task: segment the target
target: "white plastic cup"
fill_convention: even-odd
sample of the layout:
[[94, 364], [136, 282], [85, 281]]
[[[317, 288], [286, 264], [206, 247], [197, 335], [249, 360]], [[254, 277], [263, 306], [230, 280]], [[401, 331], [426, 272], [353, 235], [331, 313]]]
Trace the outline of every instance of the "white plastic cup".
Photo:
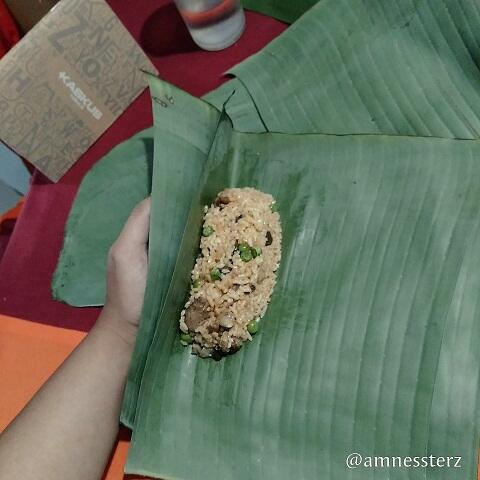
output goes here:
[[245, 26], [245, 18], [243, 8], [239, 0], [175, 0], [178, 9], [195, 43], [203, 49], [212, 51], [224, 49], [236, 42], [243, 33]]

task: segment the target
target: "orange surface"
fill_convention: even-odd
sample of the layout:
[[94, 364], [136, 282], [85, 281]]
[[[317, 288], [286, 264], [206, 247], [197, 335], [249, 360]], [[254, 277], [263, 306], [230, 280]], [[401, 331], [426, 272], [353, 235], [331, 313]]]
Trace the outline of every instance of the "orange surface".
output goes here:
[[20, 214], [24, 202], [24, 198], [22, 197], [18, 202], [16, 206], [10, 210], [4, 213], [0, 213], [0, 223], [5, 220], [12, 220], [17, 219]]
[[[0, 315], [0, 423], [0, 433], [10, 423], [41, 386], [59, 366], [84, 337], [85, 333], [77, 331], [58, 328]], [[129, 443], [124, 431], [119, 440], [103, 479], [108, 480], [119, 480], [124, 478], [123, 470], [128, 450]], [[129, 480], [135, 478], [128, 475]]]

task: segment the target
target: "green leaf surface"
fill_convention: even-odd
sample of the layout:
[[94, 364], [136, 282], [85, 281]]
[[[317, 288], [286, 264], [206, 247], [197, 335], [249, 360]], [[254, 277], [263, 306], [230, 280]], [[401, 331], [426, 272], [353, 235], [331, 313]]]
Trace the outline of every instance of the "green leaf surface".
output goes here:
[[[479, 320], [476, 314], [478, 279], [473, 273], [480, 254], [480, 143], [471, 141], [379, 136], [348, 136], [253, 134], [237, 133], [225, 119], [220, 125], [208, 161], [203, 186], [191, 210], [172, 281], [149, 353], [143, 378], [127, 471], [170, 479], [327, 479], [474, 478], [478, 416], [472, 425], [472, 412], [477, 411], [479, 353], [474, 351], [468, 333], [478, 332]], [[229, 186], [252, 186], [273, 194], [277, 200], [283, 228], [282, 260], [278, 281], [260, 333], [238, 353], [217, 363], [192, 356], [178, 341], [178, 319], [186, 295], [201, 224], [202, 206], [212, 201], [218, 191]], [[454, 432], [461, 441], [455, 445], [455, 453], [441, 452], [464, 457], [464, 467], [443, 473], [423, 470], [368, 469], [346, 470], [344, 457], [353, 451], [368, 455], [429, 455], [429, 448], [455, 444], [446, 432]], [[473, 388], [465, 377], [451, 384], [436, 380], [461, 360], [473, 363]], [[471, 325], [466, 333], [446, 338], [457, 325]], [[456, 409], [452, 401], [463, 397], [467, 405]], [[431, 405], [440, 394], [443, 405]], [[451, 392], [446, 400], [441, 389]], [[455, 413], [445, 418], [443, 412]]]
[[231, 119], [235, 130], [243, 132], [254, 133], [266, 132], [266, 128], [253, 100], [245, 87], [239, 79], [234, 78], [203, 97], [204, 100], [210, 103], [220, 111], [225, 107], [226, 112]]
[[369, 134], [373, 133], [477, 139], [480, 133], [480, 49], [476, 32], [480, 31], [480, 3], [476, 0], [406, 0], [391, 2], [383, 0], [322, 0], [264, 49], [231, 70], [242, 82], [253, 99], [258, 111], [245, 107], [243, 123], [248, 123], [248, 113], [252, 114], [252, 124], [259, 113], [268, 131], [287, 133]]
[[64, 243], [52, 284], [52, 291], [54, 298], [76, 306], [90, 306], [103, 305], [105, 297], [105, 279], [106, 261], [108, 250], [119, 234], [129, 214], [135, 205], [150, 194], [153, 162], [153, 129], [146, 129], [116, 147], [91, 169], [82, 182], [67, 222]]
[[[477, 459], [473, 453], [477, 451], [480, 443], [479, 434], [480, 416], [480, 358], [478, 346], [480, 335], [479, 308], [478, 292], [480, 291], [480, 258], [477, 253], [480, 245], [477, 235], [469, 247], [472, 261], [463, 264], [459, 272], [455, 295], [447, 315], [447, 323], [441, 351], [432, 404], [431, 425], [428, 447], [429, 452], [437, 456], [453, 455], [459, 456], [466, 451], [473, 454], [461, 459], [462, 470], [473, 473], [470, 478], [475, 479], [474, 473], [477, 467]], [[439, 472], [427, 471], [427, 478], [442, 479], [449, 480], [451, 474], [448, 468], [441, 476]]]
[[155, 122], [154, 133], [155, 142], [152, 193], [151, 224], [149, 242], [149, 263], [147, 285], [138, 336], [128, 376], [122, 409], [121, 422], [128, 426], [133, 426], [138, 393], [148, 350], [153, 337], [158, 317], [163, 305], [170, 282], [180, 243], [191, 204], [193, 194], [197, 189], [219, 119], [219, 112], [209, 104], [193, 97], [181, 90], [152, 76], [149, 76]]
[[283, 21], [288, 23], [292, 23], [306, 11], [315, 4], [319, 0], [241, 0], [244, 8], [256, 11]]

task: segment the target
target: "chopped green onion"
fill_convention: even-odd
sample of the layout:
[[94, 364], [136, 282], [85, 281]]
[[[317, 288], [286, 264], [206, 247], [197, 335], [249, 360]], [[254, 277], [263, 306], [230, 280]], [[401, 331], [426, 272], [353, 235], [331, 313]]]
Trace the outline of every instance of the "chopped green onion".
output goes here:
[[252, 257], [255, 258], [261, 255], [262, 251], [263, 250], [259, 247], [252, 247], [251, 250]]
[[276, 202], [273, 202], [270, 206], [270, 210], [273, 212], [277, 212], [278, 210], [278, 208]]
[[214, 232], [214, 228], [211, 226], [208, 225], [203, 228], [202, 233], [203, 236], [207, 237], [213, 234]]
[[188, 333], [184, 333], [182, 331], [180, 335], [180, 340], [185, 343], [189, 344], [193, 343], [193, 339], [194, 340], [192, 335]]
[[197, 279], [194, 279], [192, 283], [192, 287], [195, 289], [199, 287], [201, 283], [200, 279], [199, 278], [195, 278]]
[[247, 250], [241, 251], [240, 253], [240, 257], [242, 261], [247, 262], [251, 261], [254, 258], [252, 254], [252, 250], [250, 248]]
[[258, 332], [259, 328], [259, 322], [257, 321], [253, 321], [249, 323], [247, 327], [248, 332], [252, 335], [254, 335]]
[[221, 272], [220, 271], [218, 268], [211, 269], [210, 276], [213, 281], [220, 280], [221, 280], [222, 276]]

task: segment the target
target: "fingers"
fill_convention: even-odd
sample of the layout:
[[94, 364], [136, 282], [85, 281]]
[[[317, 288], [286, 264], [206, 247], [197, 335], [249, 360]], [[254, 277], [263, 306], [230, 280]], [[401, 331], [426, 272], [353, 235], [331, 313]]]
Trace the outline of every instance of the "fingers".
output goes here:
[[127, 250], [136, 250], [140, 248], [144, 250], [145, 246], [148, 241], [151, 203], [151, 198], [148, 197], [136, 206], [125, 224], [121, 233], [116, 243], [119, 248]]

